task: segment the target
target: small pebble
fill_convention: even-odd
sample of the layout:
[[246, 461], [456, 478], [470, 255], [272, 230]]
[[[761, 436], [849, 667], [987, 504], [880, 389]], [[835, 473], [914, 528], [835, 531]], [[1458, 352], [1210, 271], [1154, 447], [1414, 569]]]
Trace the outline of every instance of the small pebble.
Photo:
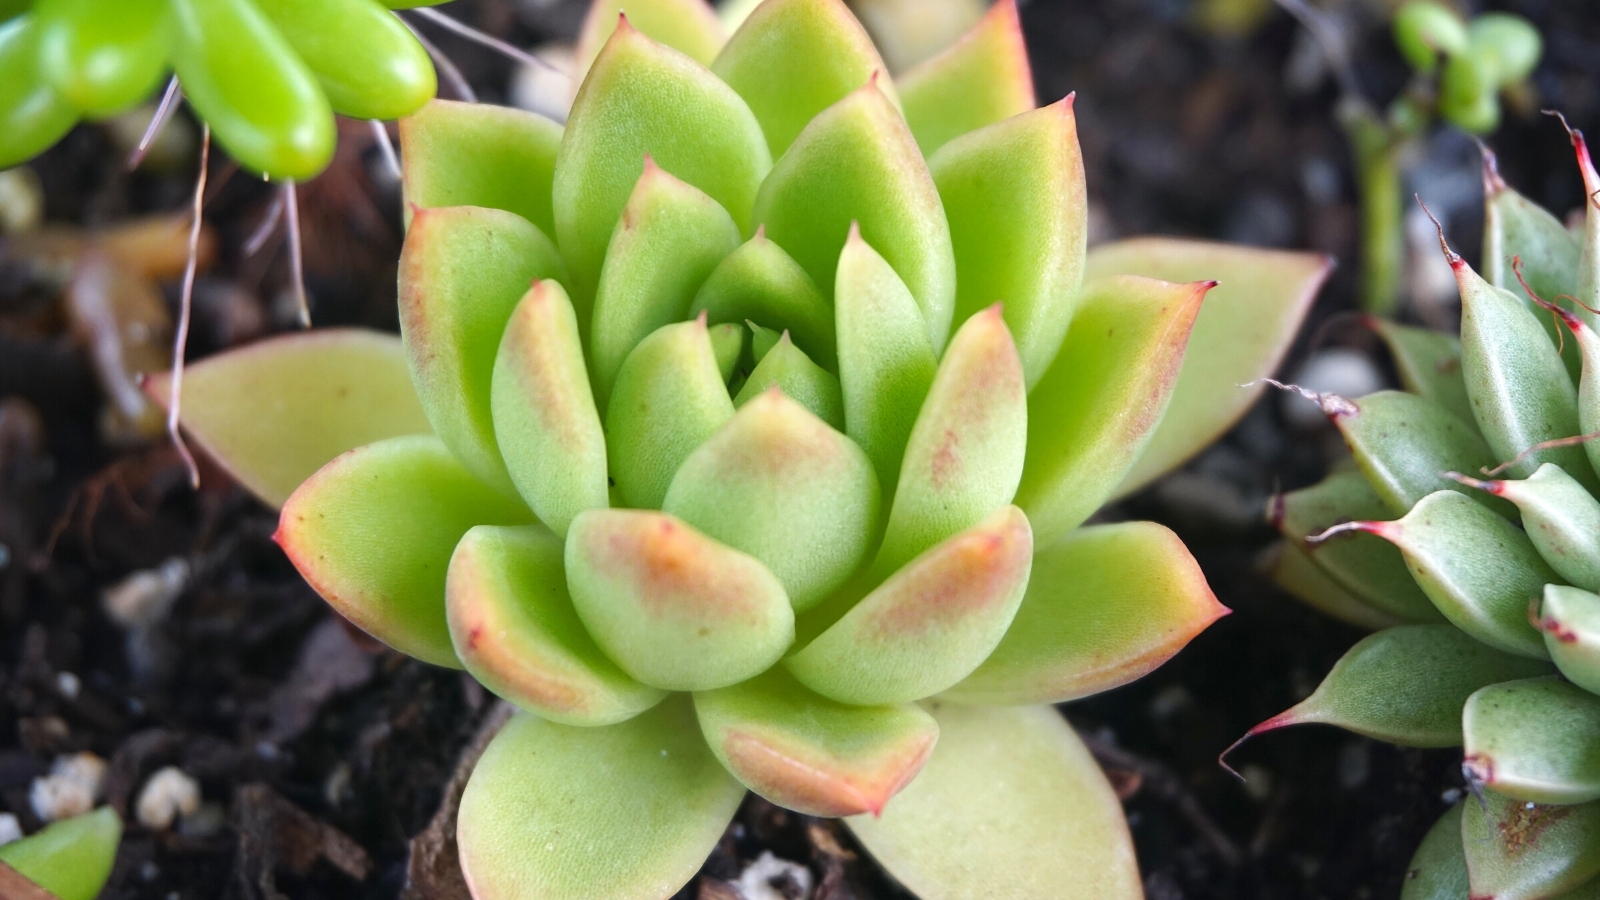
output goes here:
[[29, 790], [30, 805], [38, 818], [46, 822], [53, 822], [90, 812], [102, 792], [107, 770], [106, 762], [94, 754], [86, 751], [74, 755], [58, 757], [53, 763], [50, 774], [34, 779]]
[[64, 699], [72, 700], [77, 698], [81, 689], [80, 679], [74, 674], [70, 672], [62, 672], [57, 674], [57, 690]]
[[187, 817], [199, 812], [201, 804], [201, 791], [197, 781], [176, 767], [168, 766], [159, 770], [148, 779], [139, 795], [136, 805], [136, 813], [139, 823], [152, 830], [161, 831], [169, 829], [180, 815]]
[[22, 839], [23, 835], [19, 821], [15, 815], [10, 813], [0, 813], [0, 846]]
[[0, 170], [0, 235], [15, 235], [28, 233], [37, 229], [43, 220], [44, 208], [43, 188], [37, 175], [30, 167], [22, 167]]
[[764, 851], [759, 858], [744, 869], [735, 884], [745, 900], [796, 900], [810, 897], [813, 885], [812, 874], [808, 868], [776, 857], [769, 851]]
[[190, 566], [184, 558], [173, 557], [154, 569], [135, 572], [103, 592], [103, 606], [109, 617], [123, 628], [134, 629], [147, 627], [165, 618], [187, 584], [191, 573]]

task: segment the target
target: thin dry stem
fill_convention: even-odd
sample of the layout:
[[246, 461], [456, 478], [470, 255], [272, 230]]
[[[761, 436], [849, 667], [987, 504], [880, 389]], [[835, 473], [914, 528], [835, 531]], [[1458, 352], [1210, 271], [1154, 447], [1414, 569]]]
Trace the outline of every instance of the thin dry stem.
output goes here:
[[418, 30], [416, 26], [397, 12], [395, 14], [430, 55], [434, 62], [441, 78], [449, 85], [459, 98], [467, 102], [477, 102], [476, 95], [459, 69], [437, 46]]
[[566, 73], [550, 63], [504, 41], [471, 27], [432, 8], [426, 7], [417, 7], [408, 11], [414, 14], [483, 46], [487, 47], [519, 63], [546, 69], [552, 72], [565, 75]]
[[188, 471], [191, 488], [199, 489], [199, 472], [195, 458], [187, 446], [180, 432], [181, 396], [186, 346], [191, 323], [193, 292], [198, 263], [198, 253], [210, 152], [211, 134], [209, 123], [203, 123], [199, 169], [194, 196], [187, 260], [181, 289], [179, 315], [174, 341], [172, 377], [170, 381], [168, 411], [166, 426], [169, 437]]
[[257, 254], [275, 231], [283, 216], [284, 204], [284, 195], [279, 192], [274, 194], [272, 202], [265, 216], [243, 246], [243, 252], [246, 257], [253, 256]]
[[1436, 228], [1440, 245], [1446, 259], [1453, 267], [1461, 261], [1461, 257], [1449, 247], [1442, 225], [1438, 219], [1421, 199], [1419, 194], [1414, 194], [1414, 199]]
[[156, 111], [127, 163], [127, 171], [133, 171], [139, 167], [152, 144], [173, 115], [182, 96], [178, 77], [172, 76], [169, 81]]
[[296, 186], [294, 180], [286, 180], [281, 190], [288, 233], [291, 274], [297, 304], [299, 323], [304, 328], [309, 328], [311, 324], [308, 299], [304, 281], [303, 255]]
[[402, 171], [396, 150], [388, 132], [386, 123], [375, 119], [370, 122], [376, 141], [388, 170], [396, 181], [400, 181], [402, 177]]
[[1271, 378], [1264, 377], [1237, 386], [1243, 388], [1248, 388], [1264, 383], [1284, 391], [1296, 394], [1317, 403], [1325, 415], [1336, 417], [1356, 414], [1358, 410], [1354, 403], [1343, 397], [1335, 394], [1318, 392], [1295, 384], [1281, 382]]
[[1534, 454], [1542, 451], [1580, 445], [1600, 438], [1600, 431], [1569, 437], [1554, 439], [1538, 443], [1524, 450], [1512, 459], [1492, 468], [1479, 468], [1485, 476], [1493, 477], [1497, 476]]

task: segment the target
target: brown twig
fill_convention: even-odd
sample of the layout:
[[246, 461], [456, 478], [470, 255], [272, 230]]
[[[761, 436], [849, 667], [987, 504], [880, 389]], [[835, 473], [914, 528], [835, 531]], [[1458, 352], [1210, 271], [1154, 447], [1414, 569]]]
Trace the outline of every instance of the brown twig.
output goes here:
[[193, 289], [198, 265], [198, 251], [208, 170], [211, 139], [210, 125], [203, 125], [199, 170], [194, 196], [188, 255], [180, 297], [179, 319], [174, 340], [173, 364], [167, 421], [168, 435], [183, 461], [189, 474], [191, 487], [199, 489], [199, 472], [197, 463], [182, 437], [180, 430], [181, 392], [186, 346], [192, 318]]

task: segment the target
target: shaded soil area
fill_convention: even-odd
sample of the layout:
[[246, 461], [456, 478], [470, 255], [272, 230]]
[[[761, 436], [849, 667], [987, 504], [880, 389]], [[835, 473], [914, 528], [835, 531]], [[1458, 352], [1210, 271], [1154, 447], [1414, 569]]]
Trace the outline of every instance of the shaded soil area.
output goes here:
[[[95, 373], [95, 316], [73, 307], [63, 287], [87, 263], [0, 238], [0, 806], [34, 830], [28, 785], [60, 755], [87, 749], [109, 761], [106, 798], [125, 812], [150, 773], [173, 764], [199, 780], [205, 805], [170, 833], [130, 826], [106, 898], [396, 898], [407, 887], [411, 838], [425, 833], [450, 790], [459, 757], [497, 706], [471, 679], [404, 659], [341, 627], [271, 542], [276, 516], [212, 470], [194, 492], [173, 449], [107, 421], [107, 383]], [[1252, 725], [1302, 699], [1360, 633], [1299, 606], [1260, 574], [1260, 556], [1274, 536], [1260, 518], [1267, 495], [1319, 479], [1337, 452], [1335, 439], [1274, 395], [1201, 459], [1104, 515], [1151, 518], [1174, 526], [1195, 552], [1221, 601], [1235, 610], [1148, 679], [1064, 709], [1097, 749], [1126, 801], [1151, 900], [1395, 898], [1413, 847], [1460, 784], [1454, 753], [1406, 751], [1315, 726], [1259, 737], [1230, 758], [1248, 777], [1242, 785], [1217, 766], [1216, 755]], [[1033, 0], [1022, 9], [1043, 102], [1075, 90], [1097, 238], [1157, 232], [1325, 250], [1342, 260], [1287, 367], [1332, 344], [1351, 348], [1388, 370], [1372, 339], [1353, 325], [1357, 219], [1346, 148], [1332, 117], [1338, 94], [1294, 20], [1274, 10], [1246, 37], [1203, 30], [1189, 0]], [[303, 189], [307, 276], [316, 322], [394, 328], [394, 270], [401, 236], [397, 195], [365, 123], [349, 123], [331, 171]], [[1547, 59], [1533, 80], [1538, 97], [1491, 139], [1507, 180], [1550, 208], [1565, 212], [1583, 199], [1564, 134], [1536, 108], [1558, 106], [1579, 127], [1600, 128], [1600, 13], [1578, 2], [1526, 0], [1492, 5], [1528, 14], [1548, 37]], [[216, 257], [199, 281], [190, 359], [295, 325], [281, 237], [248, 255], [245, 245], [271, 203], [268, 188], [216, 162], [206, 209]], [[127, 175], [123, 146], [106, 129], [82, 126], [35, 164], [52, 225], [99, 228], [157, 212], [182, 214], [192, 187], [192, 163]], [[811, 868], [819, 899], [901, 897], [838, 827], [750, 800], [686, 897], [737, 898], [729, 884], [764, 851]], [[1418, 163], [1415, 187], [1441, 199], [1453, 242], [1472, 258], [1477, 244], [1476, 153], [1463, 136], [1441, 131]], [[526, 47], [570, 33], [578, 19], [575, 3], [461, 0], [443, 10]], [[1381, 103], [1401, 88], [1407, 73], [1370, 8], [1359, 0], [1324, 3], [1348, 24], [1361, 88]], [[504, 99], [510, 64], [443, 33], [432, 33], [486, 100]], [[171, 268], [151, 263], [154, 296], [171, 313], [178, 292]], [[421, 864], [411, 876], [414, 897], [456, 897]], [[418, 859], [448, 859], [450, 847], [436, 839]], [[151, 256], [182, 250], [181, 237], [156, 242]]]

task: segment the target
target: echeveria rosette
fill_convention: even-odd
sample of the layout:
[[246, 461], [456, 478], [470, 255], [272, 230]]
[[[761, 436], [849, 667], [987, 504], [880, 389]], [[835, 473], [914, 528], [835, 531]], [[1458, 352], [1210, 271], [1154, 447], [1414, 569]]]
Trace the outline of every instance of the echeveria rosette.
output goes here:
[[1593, 309], [1600, 308], [1600, 185], [1581, 134], [1572, 133], [1589, 204], [1584, 230], [1575, 232], [1506, 185], [1486, 158], [1486, 235], [1482, 277], [1447, 248], [1463, 301], [1460, 339], [1386, 322], [1372, 323], [1389, 346], [1406, 389], [1354, 399], [1323, 397], [1320, 402], [1352, 450], [1355, 467], [1276, 500], [1271, 517], [1287, 539], [1278, 580], [1315, 606], [1358, 625], [1381, 629], [1352, 648], [1310, 698], [1250, 732], [1309, 722], [1337, 725], [1377, 739], [1417, 747], [1464, 747], [1463, 772], [1483, 800], [1468, 799], [1442, 817], [1418, 850], [1401, 893], [1403, 900], [1590, 898], [1600, 896], [1600, 587], [1600, 445], [1593, 440], [1600, 427], [1600, 346]]
[[183, 417], [190, 434], [262, 497], [284, 501], [278, 541], [308, 580], [343, 616], [398, 649], [439, 665], [462, 667], [523, 710], [489, 746], [463, 797], [457, 839], [476, 898], [666, 898], [694, 875], [748, 789], [800, 813], [843, 817], [895, 876], [923, 897], [1138, 897], [1139, 881], [1118, 802], [1083, 747], [1049, 704], [1119, 686], [1162, 663], [1223, 612], [1179, 539], [1154, 523], [1082, 524], [1104, 502], [1185, 460], [1235, 419], [1255, 393], [1236, 387], [1274, 368], [1328, 267], [1322, 257], [1152, 238], [1084, 251], [1085, 190], [1070, 99], [1036, 110], [1015, 7], [1005, 2], [947, 52], [892, 83], [870, 41], [840, 0], [768, 0], [729, 38], [689, 0], [628, 3], [629, 19], [591, 14], [579, 46], [599, 46], [566, 126], [507, 109], [437, 101], [401, 123], [409, 228], [400, 266], [401, 340], [348, 331], [281, 338], [204, 361], [186, 373]]
[[0, 169], [26, 160], [54, 143], [82, 117], [101, 120], [147, 100], [169, 71], [175, 73], [188, 101], [231, 155], [248, 169], [276, 178], [306, 180], [318, 174], [332, 158], [335, 140], [334, 114], [369, 119], [396, 119], [416, 111], [436, 93], [436, 76], [426, 50], [389, 8], [419, 4], [370, 0], [38, 0], [0, 26]]

